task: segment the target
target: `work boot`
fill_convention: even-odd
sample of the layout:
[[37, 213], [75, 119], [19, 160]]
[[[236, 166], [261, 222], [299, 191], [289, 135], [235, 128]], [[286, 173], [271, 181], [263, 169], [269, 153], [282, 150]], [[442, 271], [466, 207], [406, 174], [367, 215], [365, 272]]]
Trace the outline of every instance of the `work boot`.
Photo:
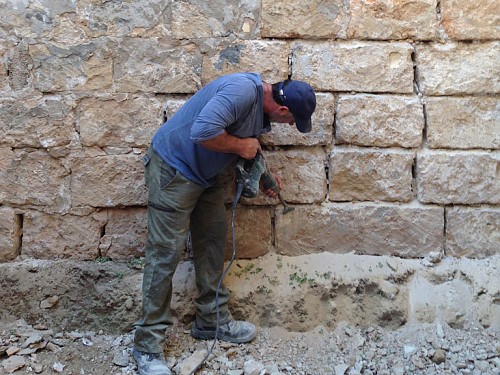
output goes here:
[[150, 353], [142, 352], [134, 348], [132, 353], [135, 360], [137, 364], [139, 373], [141, 375], [171, 375], [171, 372], [165, 360], [163, 353]]
[[[229, 322], [219, 326], [219, 330], [217, 336], [218, 340], [235, 343], [245, 343], [251, 341], [256, 335], [256, 328], [251, 322], [231, 320]], [[191, 332], [191, 336], [197, 339], [207, 340], [215, 338], [216, 331], [216, 327], [198, 327], [195, 321], [192, 326]]]

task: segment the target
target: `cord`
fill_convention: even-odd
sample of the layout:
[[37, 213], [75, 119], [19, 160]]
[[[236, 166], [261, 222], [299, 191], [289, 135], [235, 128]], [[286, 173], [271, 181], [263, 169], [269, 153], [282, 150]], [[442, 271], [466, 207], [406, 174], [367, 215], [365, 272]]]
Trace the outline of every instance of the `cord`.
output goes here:
[[231, 225], [232, 233], [232, 256], [227, 266], [223, 272], [219, 280], [216, 291], [216, 296], [215, 300], [216, 304], [216, 330], [214, 339], [211, 347], [206, 355], [202, 360], [188, 375], [194, 375], [197, 370], [203, 365], [212, 353], [216, 343], [218, 339], [219, 327], [219, 291], [222, 284], [224, 278], [235, 259], [236, 255], [235, 223], [235, 213], [236, 207], [242, 192], [244, 185], [243, 181], [237, 184], [237, 189], [234, 201], [232, 207]]

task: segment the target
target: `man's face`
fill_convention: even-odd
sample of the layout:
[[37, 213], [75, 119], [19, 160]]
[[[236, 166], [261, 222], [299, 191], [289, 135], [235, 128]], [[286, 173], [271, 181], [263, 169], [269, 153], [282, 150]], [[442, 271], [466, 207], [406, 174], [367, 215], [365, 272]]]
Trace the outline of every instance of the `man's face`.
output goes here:
[[269, 114], [269, 119], [271, 122], [280, 123], [287, 123], [291, 125], [295, 124], [295, 120], [293, 114], [289, 111], [287, 107], [283, 106], [281, 106], [274, 111], [270, 113]]

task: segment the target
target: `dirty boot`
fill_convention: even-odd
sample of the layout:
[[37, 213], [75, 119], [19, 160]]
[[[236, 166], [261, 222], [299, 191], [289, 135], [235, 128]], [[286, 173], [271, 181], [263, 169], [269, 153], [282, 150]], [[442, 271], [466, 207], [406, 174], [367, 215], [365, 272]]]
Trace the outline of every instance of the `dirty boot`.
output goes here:
[[[256, 328], [251, 322], [231, 320], [229, 322], [219, 326], [219, 331], [217, 336], [218, 340], [235, 343], [245, 343], [251, 341], [256, 335]], [[193, 323], [191, 331], [191, 336], [197, 339], [207, 340], [215, 338], [216, 331], [216, 327], [200, 327], [195, 323]]]
[[165, 360], [163, 353], [150, 353], [142, 352], [134, 348], [132, 353], [135, 360], [137, 364], [139, 373], [141, 375], [171, 375], [171, 372]]

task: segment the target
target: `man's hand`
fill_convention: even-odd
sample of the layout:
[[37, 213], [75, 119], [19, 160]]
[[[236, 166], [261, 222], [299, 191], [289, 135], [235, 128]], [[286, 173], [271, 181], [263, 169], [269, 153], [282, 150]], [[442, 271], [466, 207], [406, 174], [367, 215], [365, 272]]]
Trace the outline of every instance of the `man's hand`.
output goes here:
[[261, 147], [259, 141], [255, 138], [239, 138], [231, 135], [226, 132], [216, 137], [200, 143], [209, 150], [214, 151], [228, 153], [232, 153], [236, 154], [245, 159], [251, 159], [255, 157], [259, 151], [261, 153]]
[[[277, 192], [271, 189], [264, 190], [262, 186], [261, 187], [261, 191], [267, 195], [269, 197], [274, 199], [278, 197]], [[280, 177], [275, 174], [273, 174], [273, 176], [277, 183], [280, 191], [281, 190], [283, 185], [281, 180]]]

